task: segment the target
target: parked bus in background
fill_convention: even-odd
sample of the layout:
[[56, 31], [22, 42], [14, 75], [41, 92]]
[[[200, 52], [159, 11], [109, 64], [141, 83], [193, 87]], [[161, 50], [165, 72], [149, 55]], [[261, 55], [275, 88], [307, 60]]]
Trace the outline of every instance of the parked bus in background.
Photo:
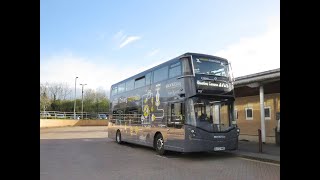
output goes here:
[[238, 139], [239, 133], [234, 116], [234, 103], [235, 99], [233, 83], [233, 78], [230, 64], [226, 59], [210, 55], [194, 53], [186, 53], [180, 56], [112, 85], [110, 95], [110, 112], [108, 128], [108, 137], [114, 139], [119, 145], [123, 141], [152, 147], [161, 155], [167, 151], [190, 152], [212, 151], [235, 150], [238, 146]]

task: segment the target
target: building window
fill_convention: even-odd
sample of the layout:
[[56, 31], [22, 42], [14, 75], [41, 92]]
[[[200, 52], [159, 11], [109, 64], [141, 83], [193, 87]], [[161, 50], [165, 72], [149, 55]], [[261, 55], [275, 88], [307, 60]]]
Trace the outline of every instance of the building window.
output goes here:
[[246, 120], [253, 120], [253, 109], [251, 108], [245, 108], [246, 116]]
[[238, 112], [236, 108], [234, 111], [234, 114], [235, 120], [238, 120]]
[[270, 120], [271, 118], [271, 108], [269, 107], [265, 107], [264, 110], [265, 116], [265, 120]]

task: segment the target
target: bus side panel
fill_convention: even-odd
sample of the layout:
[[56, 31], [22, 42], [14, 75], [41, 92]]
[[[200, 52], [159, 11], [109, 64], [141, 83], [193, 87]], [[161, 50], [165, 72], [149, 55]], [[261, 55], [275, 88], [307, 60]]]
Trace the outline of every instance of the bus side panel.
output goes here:
[[178, 128], [172, 127], [168, 127], [169, 130], [167, 130], [167, 140], [165, 144], [165, 149], [182, 152], [184, 151], [185, 136], [185, 132], [184, 127]]
[[151, 139], [151, 134], [150, 136], [151, 130], [151, 129], [150, 125], [140, 125], [138, 128], [138, 132], [137, 139], [136, 139], [139, 143], [147, 145], [149, 145], [152, 140]]
[[163, 137], [165, 142], [167, 141], [167, 133], [165, 128], [161, 127], [157, 127], [149, 125], [150, 126], [143, 126], [139, 127], [138, 132], [138, 138], [132, 143], [138, 143], [136, 144], [144, 145], [149, 147], [153, 147], [156, 136], [155, 138], [155, 135], [158, 131], [159, 132], [161, 133]]
[[123, 125], [118, 125], [111, 123], [109, 123], [108, 128], [108, 138], [115, 140], [116, 140], [116, 134], [117, 130], [120, 130], [121, 136], [121, 140], [125, 142], [131, 142], [130, 134], [127, 132], [131, 130], [127, 127]]
[[108, 125], [108, 138], [115, 140], [116, 140], [116, 130], [117, 130], [115, 126], [113, 126], [113, 123], [109, 122]]

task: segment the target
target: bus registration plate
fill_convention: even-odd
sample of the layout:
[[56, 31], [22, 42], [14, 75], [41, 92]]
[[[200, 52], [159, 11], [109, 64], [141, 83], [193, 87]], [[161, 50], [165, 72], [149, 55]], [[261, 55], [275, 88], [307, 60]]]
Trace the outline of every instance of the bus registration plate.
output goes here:
[[220, 151], [225, 150], [225, 147], [214, 147], [214, 151]]

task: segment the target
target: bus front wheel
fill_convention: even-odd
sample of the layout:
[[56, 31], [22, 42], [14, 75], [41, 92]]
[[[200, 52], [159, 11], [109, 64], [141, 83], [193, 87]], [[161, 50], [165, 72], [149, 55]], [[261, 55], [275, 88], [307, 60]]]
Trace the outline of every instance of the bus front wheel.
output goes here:
[[164, 147], [164, 143], [163, 136], [160, 134], [159, 133], [156, 137], [156, 141], [155, 144], [156, 152], [160, 155], [164, 155], [165, 153]]
[[116, 132], [116, 141], [119, 145], [120, 144], [122, 143], [121, 138], [121, 134], [119, 130]]

